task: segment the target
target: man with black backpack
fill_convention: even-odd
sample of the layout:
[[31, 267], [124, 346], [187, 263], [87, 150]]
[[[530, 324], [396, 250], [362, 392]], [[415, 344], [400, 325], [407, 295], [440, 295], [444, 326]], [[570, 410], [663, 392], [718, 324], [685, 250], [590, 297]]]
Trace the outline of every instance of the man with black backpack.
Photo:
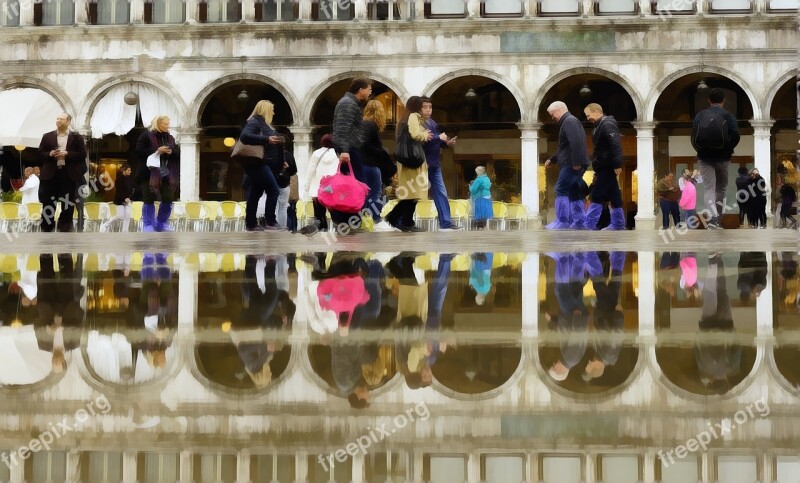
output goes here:
[[721, 229], [720, 218], [724, 210], [724, 200], [728, 182], [728, 170], [733, 152], [740, 139], [736, 118], [723, 108], [725, 97], [724, 90], [715, 87], [709, 93], [708, 98], [710, 107], [698, 113], [694, 118], [691, 138], [692, 144], [697, 153], [697, 158], [699, 162], [699, 169], [705, 183], [704, 202], [706, 207], [710, 212], [710, 219], [707, 226], [710, 229]]

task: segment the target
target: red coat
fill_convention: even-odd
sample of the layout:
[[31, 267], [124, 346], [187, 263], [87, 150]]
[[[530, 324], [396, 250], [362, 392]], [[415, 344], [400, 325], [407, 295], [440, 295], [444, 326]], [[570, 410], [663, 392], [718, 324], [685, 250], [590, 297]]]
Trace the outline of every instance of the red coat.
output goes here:
[[[87, 169], [86, 160], [86, 146], [83, 137], [78, 133], [69, 131], [66, 148], [68, 154], [65, 159], [67, 171], [71, 180], [77, 183], [81, 182]], [[51, 180], [55, 175], [57, 168], [57, 161], [55, 157], [50, 156], [50, 152], [58, 148], [57, 132], [54, 130], [43, 135], [39, 148], [39, 159], [42, 165], [40, 180]]]

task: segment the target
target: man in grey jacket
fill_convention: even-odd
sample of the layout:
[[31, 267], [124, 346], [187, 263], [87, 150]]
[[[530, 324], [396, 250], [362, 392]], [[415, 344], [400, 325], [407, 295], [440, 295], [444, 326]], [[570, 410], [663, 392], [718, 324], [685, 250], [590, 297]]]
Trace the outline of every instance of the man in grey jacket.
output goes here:
[[[362, 124], [363, 116], [363, 105], [370, 97], [372, 93], [372, 80], [364, 78], [353, 78], [347, 93], [340, 99], [335, 107], [332, 130], [332, 136], [335, 150], [341, 162], [348, 164], [357, 180], [366, 183], [360, 149], [364, 141]], [[332, 221], [337, 225], [347, 222], [351, 215], [331, 210]]]

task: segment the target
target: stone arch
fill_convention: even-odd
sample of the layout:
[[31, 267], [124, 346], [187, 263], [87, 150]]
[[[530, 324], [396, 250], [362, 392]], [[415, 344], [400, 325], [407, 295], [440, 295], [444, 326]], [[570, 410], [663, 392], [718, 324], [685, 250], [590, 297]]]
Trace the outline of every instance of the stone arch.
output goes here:
[[634, 104], [636, 111], [638, 120], [642, 120], [643, 116], [643, 107], [642, 96], [637, 90], [632, 87], [632, 83], [628, 79], [621, 75], [611, 71], [594, 67], [575, 67], [561, 72], [547, 79], [544, 84], [540, 87], [532, 105], [532, 115], [534, 123], [541, 104], [548, 92], [560, 82], [570, 77], [582, 74], [592, 74], [605, 77], [621, 86], [627, 92]]
[[783, 86], [787, 82], [792, 79], [800, 82], [800, 71], [795, 70], [787, 73], [778, 78], [772, 85], [768, 91], [761, 107], [762, 109], [762, 115], [765, 119], [769, 117], [773, 103], [778, 92]]
[[529, 355], [524, 346], [520, 348], [520, 359], [518, 364], [514, 371], [508, 379], [499, 386], [488, 391], [480, 393], [472, 394], [464, 393], [453, 390], [440, 381], [433, 375], [431, 387], [433, 387], [436, 392], [454, 400], [467, 401], [483, 401], [493, 399], [501, 395], [511, 387], [515, 386], [521, 380], [525, 373], [525, 368], [529, 359]]
[[652, 89], [646, 103], [643, 122], [653, 122], [656, 105], [661, 96], [670, 85], [675, 81], [687, 75], [698, 73], [710, 73], [722, 76], [737, 84], [746, 94], [753, 110], [753, 115], [754, 119], [762, 119], [763, 114], [761, 109], [761, 105], [756, 98], [750, 85], [739, 75], [732, 71], [725, 68], [709, 65], [700, 66], [696, 65], [673, 72], [668, 75], [657, 85]]
[[487, 70], [486, 69], [463, 69], [445, 74], [436, 79], [427, 85], [423, 91], [425, 95], [430, 96], [439, 88], [448, 82], [459, 77], [472, 76], [477, 76], [489, 78], [497, 82], [507, 89], [514, 97], [517, 102], [521, 117], [520, 122], [529, 122], [529, 114], [525, 108], [526, 104], [525, 100], [525, 96], [518, 86], [509, 79], [495, 72]]
[[774, 347], [766, 354], [766, 363], [767, 369], [771, 377], [786, 394], [796, 397], [800, 396], [800, 391], [792, 385], [790, 381], [783, 374], [778, 367], [774, 352], [775, 348]]
[[398, 84], [395, 80], [385, 75], [363, 71], [347, 71], [329, 77], [312, 87], [306, 97], [312, 102], [306, 102], [299, 116], [295, 117], [295, 124], [301, 124], [306, 123], [313, 124], [312, 113], [317, 100], [327, 88], [339, 81], [350, 78], [361, 77], [377, 80], [388, 87], [401, 99], [406, 99], [410, 96], [407, 91], [403, 86]]
[[88, 129], [90, 124], [91, 117], [97, 104], [106, 92], [110, 89], [120, 84], [129, 83], [141, 83], [148, 84], [169, 94], [174, 103], [176, 108], [181, 114], [181, 129], [193, 126], [186, 114], [187, 107], [180, 94], [171, 84], [164, 83], [162, 80], [140, 74], [125, 74], [106, 79], [93, 87], [86, 96], [83, 104], [81, 124], [82, 128]]
[[197, 127], [201, 126], [201, 117], [211, 98], [216, 90], [231, 83], [238, 81], [258, 81], [268, 85], [276, 89], [284, 98], [288, 103], [292, 112], [293, 118], [297, 124], [298, 117], [302, 109], [295, 95], [283, 85], [272, 78], [264, 75], [252, 73], [238, 73], [223, 76], [206, 85], [197, 95], [187, 108], [187, 121], [192, 121], [186, 126]]
[[[2, 90], [8, 90], [18, 88], [34, 88], [42, 90], [51, 95], [61, 106], [66, 112], [72, 115], [73, 120], [77, 120], [79, 114], [76, 110], [75, 105], [65, 91], [59, 85], [44, 78], [38, 78], [19, 75], [21, 76], [13, 76], [2, 79]], [[73, 127], [77, 127], [78, 123], [73, 123]]]

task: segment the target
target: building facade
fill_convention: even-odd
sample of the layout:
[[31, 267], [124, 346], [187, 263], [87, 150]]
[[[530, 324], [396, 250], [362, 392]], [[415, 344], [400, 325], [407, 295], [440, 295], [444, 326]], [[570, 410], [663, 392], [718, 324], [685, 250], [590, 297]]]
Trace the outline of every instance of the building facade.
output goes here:
[[[255, 102], [264, 97], [276, 103], [276, 122], [290, 132], [299, 165], [308, 159], [321, 135], [331, 128], [332, 109], [352, 77], [363, 76], [377, 81], [375, 93], [387, 106], [391, 119], [385, 142], [391, 146], [393, 123], [403, 102], [411, 95], [430, 95], [435, 102], [434, 116], [459, 143], [445, 154], [444, 174], [451, 197], [464, 197], [475, 166], [484, 164], [495, 181], [497, 199], [524, 203], [532, 220], [542, 220], [552, 208], [554, 173], [539, 165], [554, 150], [557, 132], [545, 109], [552, 100], [563, 100], [579, 116], [586, 103], [598, 102], [620, 122], [626, 162], [620, 178], [626, 209], [637, 227], [655, 227], [655, 182], [667, 170], [694, 165], [689, 137], [692, 115], [705, 106], [704, 87], [721, 87], [727, 91], [726, 107], [736, 114], [743, 137], [734, 155], [733, 172], [740, 166], [756, 167], [774, 188], [778, 163], [788, 162], [796, 169], [797, 127], [797, 2], [793, 0], [683, 0], [661, 1], [587, 0], [393, 1], [313, 2], [160, 0], [4, 2], [0, 38], [2, 104], [25, 88], [43, 90], [57, 107], [73, 114], [73, 126], [89, 136], [92, 161], [112, 171], [131, 156], [130, 139], [157, 114], [169, 114], [182, 146], [180, 193], [183, 200], [240, 198], [241, 169], [230, 164], [224, 138], [235, 137]], [[33, 162], [33, 153], [6, 148], [6, 177], [14, 177], [15, 161]], [[139, 103], [124, 104], [127, 93], [136, 93]], [[40, 131], [52, 130], [52, 121], [46, 120]]]

